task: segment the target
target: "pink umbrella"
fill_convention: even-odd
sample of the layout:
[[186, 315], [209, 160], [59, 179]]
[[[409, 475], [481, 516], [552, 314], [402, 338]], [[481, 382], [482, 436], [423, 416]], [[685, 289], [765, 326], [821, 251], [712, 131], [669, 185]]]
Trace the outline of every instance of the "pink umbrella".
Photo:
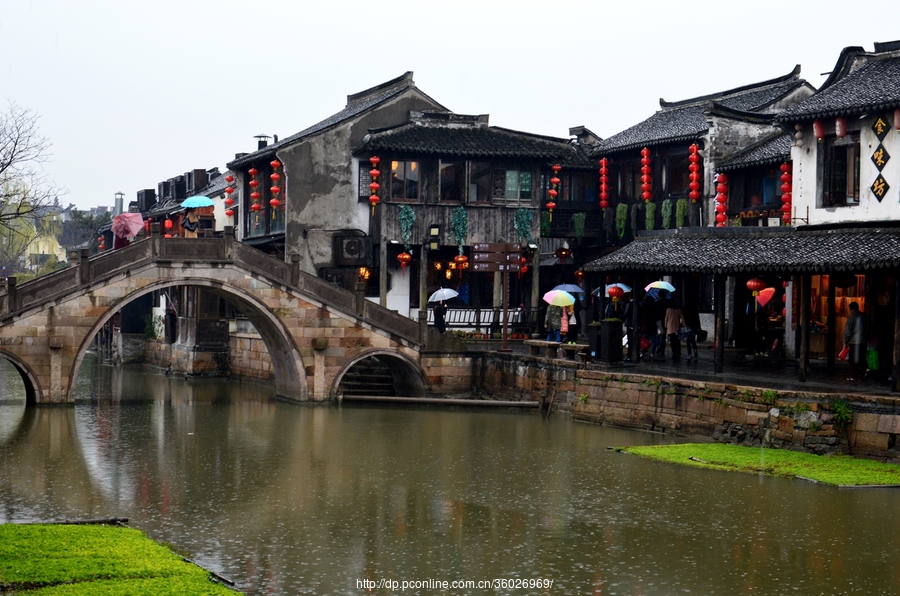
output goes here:
[[121, 238], [127, 238], [136, 236], [143, 227], [143, 220], [140, 213], [127, 212], [115, 216], [112, 221], [111, 230], [115, 235]]
[[775, 292], [775, 287], [770, 287], [764, 289], [759, 292], [757, 296], [757, 300], [761, 306], [765, 306], [769, 302], [773, 296]]

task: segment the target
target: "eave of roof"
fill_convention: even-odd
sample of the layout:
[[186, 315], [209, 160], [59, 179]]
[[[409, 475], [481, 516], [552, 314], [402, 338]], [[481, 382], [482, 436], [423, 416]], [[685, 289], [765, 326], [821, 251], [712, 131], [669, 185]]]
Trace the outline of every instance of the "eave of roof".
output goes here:
[[668, 273], [734, 274], [755, 273], [798, 274], [802, 273], [817, 274], [841, 271], [849, 272], [900, 267], [900, 229], [892, 228], [814, 230], [780, 227], [759, 229], [739, 228], [688, 228], [663, 232], [641, 233], [635, 241], [612, 253], [585, 265], [583, 270], [600, 272], [615, 271], [638, 271]]
[[791, 133], [777, 133], [755, 144], [725, 161], [719, 162], [716, 167], [718, 171], [731, 171], [745, 168], [778, 163], [790, 160], [790, 154], [794, 139]]

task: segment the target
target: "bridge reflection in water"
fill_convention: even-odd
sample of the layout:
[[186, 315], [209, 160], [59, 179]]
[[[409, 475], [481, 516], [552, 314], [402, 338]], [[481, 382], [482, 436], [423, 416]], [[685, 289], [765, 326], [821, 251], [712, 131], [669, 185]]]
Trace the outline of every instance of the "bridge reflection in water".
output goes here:
[[247, 594], [356, 593], [356, 580], [473, 580], [497, 578], [552, 578], [555, 593], [830, 593], [883, 593], [896, 583], [897, 566], [890, 555], [900, 549], [900, 529], [895, 492], [883, 490], [838, 490], [802, 482], [674, 467], [607, 450], [608, 446], [657, 443], [666, 439], [658, 435], [583, 424], [523, 411], [292, 404], [274, 401], [272, 388], [217, 380], [187, 380], [136, 368], [94, 368], [88, 359], [78, 383], [79, 404], [65, 409], [0, 405], [0, 522], [127, 516], [133, 525], [194, 555], [201, 564], [233, 580]]

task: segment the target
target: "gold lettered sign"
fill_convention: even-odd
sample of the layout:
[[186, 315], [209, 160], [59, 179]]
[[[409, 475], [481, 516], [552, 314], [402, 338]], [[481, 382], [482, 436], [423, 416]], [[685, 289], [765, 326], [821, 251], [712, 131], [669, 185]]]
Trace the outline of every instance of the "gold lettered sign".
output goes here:
[[873, 193], [880, 202], [884, 197], [887, 193], [889, 189], [889, 185], [882, 175], [880, 173], [870, 188]]
[[879, 116], [872, 125], [872, 130], [880, 141], [883, 141], [889, 129], [889, 126], [886, 119], [883, 117]]
[[880, 173], [886, 164], [889, 160], [890, 156], [887, 151], [881, 143], [874, 152], [871, 157], [872, 161], [877, 168]]

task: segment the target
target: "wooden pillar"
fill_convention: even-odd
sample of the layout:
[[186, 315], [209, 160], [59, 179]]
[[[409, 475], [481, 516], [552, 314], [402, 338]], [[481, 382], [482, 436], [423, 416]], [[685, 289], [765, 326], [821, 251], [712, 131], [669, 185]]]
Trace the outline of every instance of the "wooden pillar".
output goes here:
[[387, 266], [387, 258], [388, 246], [387, 241], [384, 235], [385, 221], [386, 202], [383, 202], [378, 208], [378, 228], [379, 256], [379, 304], [383, 307], [387, 308], [387, 281], [388, 277]]
[[798, 380], [806, 383], [809, 361], [810, 319], [811, 313], [810, 303], [811, 285], [811, 278], [809, 274], [801, 274], [800, 279], [800, 346], [798, 374]]
[[900, 392], [900, 271], [896, 271], [894, 275], [894, 285], [893, 298], [895, 306], [894, 327], [894, 336], [892, 360], [892, 391], [896, 392]]
[[725, 274], [716, 274], [714, 277], [714, 294], [713, 298], [714, 302], [715, 324], [715, 358], [714, 373], [720, 373], [724, 372], [724, 362], [726, 335], [725, 324], [725, 305], [726, 293], [725, 289], [727, 278]]
[[826, 358], [829, 369], [833, 369], [835, 365], [836, 343], [836, 308], [835, 304], [836, 298], [836, 289], [833, 283], [829, 283], [827, 302], [827, 318], [828, 324], [826, 342]]

